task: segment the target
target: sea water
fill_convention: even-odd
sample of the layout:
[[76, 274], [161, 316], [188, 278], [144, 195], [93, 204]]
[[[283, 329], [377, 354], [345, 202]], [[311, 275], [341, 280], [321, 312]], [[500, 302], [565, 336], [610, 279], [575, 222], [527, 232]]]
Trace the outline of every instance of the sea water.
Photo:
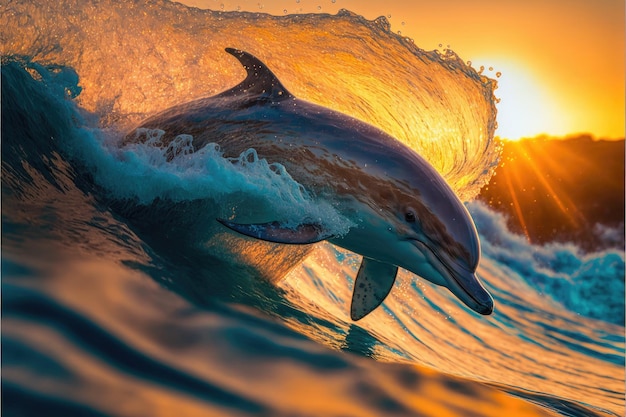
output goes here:
[[[473, 200], [498, 163], [494, 81], [480, 75], [450, 51], [423, 51], [410, 40], [392, 33], [384, 17], [370, 22], [352, 13], [273, 16], [251, 13], [202, 11], [166, 1], [77, 1], [4, 3], [1, 17], [2, 73], [2, 409], [9, 415], [301, 415], [612, 415], [624, 414], [624, 253], [618, 249], [585, 254], [575, 243], [535, 246], [506, 229], [505, 218]], [[224, 201], [252, 202], [255, 209], [288, 217], [303, 214], [324, 219], [339, 232], [351, 225], [330, 207], [315, 201], [284, 170], [249, 151], [236, 160], [224, 158], [218, 145], [192, 150], [183, 136], [175, 159], [157, 146], [159, 132], [145, 132], [155, 139], [145, 145], [119, 146], [125, 133], [146, 117], [175, 104], [216, 93], [236, 85], [245, 75], [241, 67], [223, 48], [239, 47], [260, 57], [294, 95], [374, 124], [412, 147], [434, 165], [469, 207], [480, 234], [483, 256], [478, 273], [495, 300], [496, 312], [485, 318], [465, 308], [452, 294], [402, 270], [386, 303], [358, 323], [349, 319], [350, 294], [360, 257], [326, 243], [297, 248], [269, 246], [218, 233], [215, 219], [229, 213]]]

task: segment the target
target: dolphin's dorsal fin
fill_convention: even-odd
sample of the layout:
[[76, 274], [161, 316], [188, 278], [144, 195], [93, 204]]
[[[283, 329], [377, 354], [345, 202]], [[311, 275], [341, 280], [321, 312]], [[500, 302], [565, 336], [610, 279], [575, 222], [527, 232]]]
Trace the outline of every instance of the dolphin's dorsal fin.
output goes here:
[[352, 320], [357, 321], [364, 317], [380, 305], [389, 293], [394, 284], [396, 278], [398, 267], [392, 264], [384, 263], [368, 258], [364, 257], [355, 280], [350, 313]]
[[247, 72], [247, 77], [241, 83], [229, 90], [218, 95], [221, 96], [238, 96], [242, 95], [255, 97], [262, 100], [266, 100], [272, 102], [278, 102], [294, 97], [281, 83], [268, 67], [256, 57], [247, 52], [232, 48], [224, 49], [239, 60]]
[[230, 229], [247, 236], [262, 240], [276, 243], [291, 244], [312, 244], [333, 237], [333, 235], [324, 230], [323, 226], [311, 223], [303, 223], [294, 228], [286, 226], [278, 222], [274, 222], [259, 224], [241, 224], [235, 223], [222, 219], [216, 219], [222, 224]]

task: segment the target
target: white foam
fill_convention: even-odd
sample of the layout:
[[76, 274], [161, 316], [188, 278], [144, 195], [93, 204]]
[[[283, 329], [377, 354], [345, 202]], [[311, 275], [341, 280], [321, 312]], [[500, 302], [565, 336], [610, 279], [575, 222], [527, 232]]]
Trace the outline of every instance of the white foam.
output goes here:
[[92, 171], [96, 182], [107, 191], [112, 198], [136, 200], [138, 204], [147, 205], [158, 199], [176, 202], [210, 199], [222, 206], [240, 206], [255, 203], [254, 212], [267, 214], [267, 221], [279, 220], [295, 227], [303, 221], [320, 223], [337, 235], [345, 234], [353, 223], [344, 217], [327, 201], [317, 201], [308, 194], [304, 187], [293, 179], [282, 165], [259, 158], [255, 149], [248, 149], [236, 158], [225, 158], [218, 144], [211, 143], [198, 150], [194, 149], [191, 135], [179, 135], [166, 147], [162, 142], [163, 131], [156, 129], [140, 129], [137, 135], [146, 135], [145, 143], [133, 143], [120, 148], [119, 133], [97, 129], [83, 129], [78, 139], [81, 143], [75, 143], [74, 152]]
[[501, 214], [491, 210], [481, 202], [471, 202], [468, 207], [475, 221], [480, 235], [483, 255], [499, 264], [499, 269], [505, 271], [508, 280], [522, 280], [538, 292], [549, 296], [571, 310], [583, 315], [616, 323], [623, 324], [625, 300], [624, 271], [624, 252], [614, 249], [586, 253], [574, 243], [550, 243], [542, 245], [529, 243], [524, 236], [515, 234], [508, 230], [505, 217]]

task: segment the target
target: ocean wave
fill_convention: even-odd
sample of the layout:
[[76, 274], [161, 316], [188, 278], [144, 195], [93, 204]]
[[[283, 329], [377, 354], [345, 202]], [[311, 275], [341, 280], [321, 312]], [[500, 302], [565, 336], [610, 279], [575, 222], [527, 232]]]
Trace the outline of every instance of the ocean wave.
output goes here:
[[624, 274], [625, 265], [623, 252], [616, 250], [608, 250], [591, 253], [587, 253], [574, 243], [551, 243], [542, 245], [532, 244], [523, 236], [509, 232], [504, 215], [493, 211], [480, 202], [471, 202], [469, 207], [481, 237], [481, 244], [484, 255], [497, 262], [511, 274], [512, 278], [524, 281], [541, 294], [551, 297], [575, 313], [585, 316], [618, 324], [624, 326], [625, 297]]
[[[274, 16], [257, 13], [219, 12], [191, 8], [165, 1], [156, 1], [147, 6], [141, 0], [110, 0], [104, 1], [65, 0], [41, 4], [37, 2], [10, 3], [0, 20], [0, 36], [7, 46], [3, 52], [7, 56], [24, 56], [34, 62], [71, 67], [79, 74], [82, 91], [76, 100], [82, 108], [98, 116], [102, 125], [127, 130], [147, 116], [177, 104], [217, 93], [237, 84], [244, 77], [241, 67], [224, 51], [224, 47], [235, 47], [251, 52], [272, 68], [287, 88], [298, 97], [352, 116], [378, 127], [415, 149], [431, 163], [464, 199], [471, 199], [489, 179], [497, 163], [500, 151], [494, 138], [496, 112], [493, 91], [497, 84], [468, 66], [451, 51], [444, 53], [423, 51], [409, 40], [391, 32], [385, 18], [369, 21], [345, 10], [336, 15]], [[33, 36], [30, 26], [36, 28], [38, 36]]]
[[[403, 270], [385, 304], [357, 324], [349, 320], [348, 308], [359, 257], [323, 243], [310, 250], [237, 243], [222, 238], [206, 242], [200, 237], [213, 230], [224, 185], [228, 190], [261, 188], [259, 207], [281, 211], [309, 204], [299, 188], [279, 167], [262, 162], [251, 149], [235, 160], [224, 158], [215, 146], [189, 153], [188, 136], [181, 136], [175, 150], [146, 145], [118, 146], [119, 138], [134, 121], [176, 103], [211, 94], [235, 84], [242, 76], [240, 68], [221, 52], [224, 46], [238, 46], [264, 55], [296, 95], [358, 117], [384, 129], [418, 150], [440, 170], [464, 198], [469, 199], [489, 177], [498, 154], [493, 137], [494, 112], [493, 85], [455, 57], [421, 51], [409, 41], [390, 33], [381, 20], [372, 23], [352, 14], [274, 17], [258, 14], [204, 12], [165, 2], [113, 1], [74, 1], [10, 4], [1, 20], [0, 34], [14, 60], [4, 57], [2, 70], [3, 322], [3, 369], [10, 409], [41, 413], [40, 401], [53, 413], [97, 412], [103, 415], [145, 415], [146, 410], [287, 415], [329, 403], [337, 408], [316, 411], [438, 415], [434, 410], [484, 414], [496, 414], [504, 409], [538, 413], [529, 403], [511, 399], [504, 391], [565, 415], [620, 414], [623, 410], [623, 328], [612, 315], [623, 316], [623, 254], [613, 251], [584, 254], [573, 244], [536, 246], [507, 231], [502, 217], [476, 202], [469, 205], [481, 235], [484, 256], [478, 271], [497, 302], [494, 316], [482, 317], [468, 310], [444, 288], [436, 287]], [[377, 362], [331, 350], [327, 347], [375, 358]], [[286, 404], [284, 391], [301, 394]], [[320, 397], [310, 401], [311, 383]], [[267, 268], [276, 280], [265, 282]]]

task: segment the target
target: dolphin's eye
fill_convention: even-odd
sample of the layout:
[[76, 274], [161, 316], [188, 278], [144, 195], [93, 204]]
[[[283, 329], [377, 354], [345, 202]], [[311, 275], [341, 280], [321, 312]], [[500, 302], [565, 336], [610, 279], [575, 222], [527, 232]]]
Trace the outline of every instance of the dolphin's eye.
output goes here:
[[416, 221], [416, 217], [414, 212], [412, 211], [407, 211], [405, 214], [405, 221], [409, 223], [415, 223]]

